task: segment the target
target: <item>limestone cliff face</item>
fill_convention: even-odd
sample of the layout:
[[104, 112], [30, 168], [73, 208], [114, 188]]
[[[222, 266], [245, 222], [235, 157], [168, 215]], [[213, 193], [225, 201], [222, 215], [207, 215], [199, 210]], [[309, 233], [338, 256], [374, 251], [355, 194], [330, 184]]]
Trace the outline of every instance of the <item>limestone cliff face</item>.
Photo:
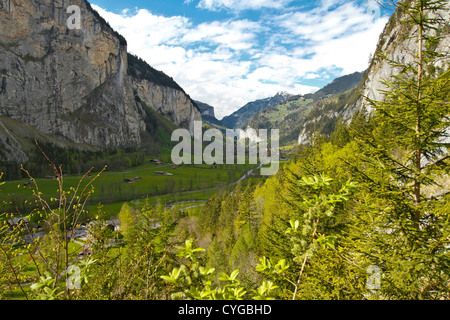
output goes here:
[[214, 107], [207, 104], [199, 101], [195, 101], [196, 104], [201, 112], [202, 116], [212, 117], [215, 118], [215, 109]]
[[[190, 100], [185, 93], [167, 89], [135, 79], [129, 75], [128, 68], [126, 41], [112, 29], [106, 23], [90, 6], [86, 0], [0, 0], [0, 115], [34, 127], [45, 134], [77, 144], [102, 147], [122, 147], [139, 145], [142, 131], [146, 129], [144, 121], [145, 111], [136, 100], [135, 93], [136, 88], [142, 101], [154, 101], [152, 107], [164, 114], [178, 125], [189, 127], [192, 120], [199, 117], [189, 104]], [[67, 8], [73, 5], [80, 7], [81, 29], [68, 29], [67, 20], [74, 15]], [[0, 142], [6, 143], [7, 134], [0, 135]], [[9, 144], [15, 139], [8, 139]], [[21, 149], [20, 143], [15, 148]]]
[[[338, 111], [332, 108], [329, 108], [330, 104], [324, 103], [316, 105], [316, 113], [320, 113], [320, 116], [304, 124], [299, 136], [298, 143], [303, 144], [308, 142], [311, 135], [311, 129], [315, 121], [319, 121], [328, 122], [340, 116], [346, 121], [350, 121], [355, 112], [364, 106], [371, 112], [371, 108], [365, 97], [378, 101], [383, 100], [384, 96], [380, 90], [386, 90], [382, 80], [388, 80], [391, 76], [399, 73], [398, 69], [393, 67], [389, 60], [404, 64], [414, 63], [413, 62], [418, 51], [417, 34], [417, 28], [411, 27], [399, 21], [406, 19], [399, 9], [391, 17], [379, 39], [377, 47], [377, 51], [386, 55], [387, 59], [382, 59], [374, 57], [369, 68], [363, 78], [362, 82], [357, 89], [359, 93], [355, 99], [355, 94], [347, 94], [348, 100], [347, 104]], [[434, 67], [438, 70], [440, 69], [444, 70], [449, 68], [450, 62], [450, 30], [448, 23], [450, 20], [450, 9], [448, 5], [446, 10], [441, 10], [433, 14], [436, 17], [442, 18], [443, 22], [435, 26], [438, 30], [439, 34], [439, 41], [434, 50], [443, 56], [436, 60]]]
[[179, 126], [190, 130], [191, 134], [193, 134], [193, 127], [194, 121], [201, 121], [202, 117], [200, 112], [189, 97], [182, 91], [166, 86], [162, 86], [144, 79], [144, 80], [133, 79], [133, 87], [140, 99], [142, 103], [161, 114], [174, 123]]
[[[417, 41], [417, 27], [412, 28], [407, 25], [399, 22], [405, 18], [401, 11], [397, 10], [391, 18], [379, 39], [377, 50], [387, 55], [388, 59], [403, 64], [409, 64], [414, 62], [417, 53], [419, 49], [419, 45]], [[380, 90], [386, 89], [382, 82], [385, 79], [389, 79], [391, 75], [399, 74], [400, 69], [395, 68], [386, 60], [380, 60], [375, 57], [372, 62], [364, 86], [363, 96], [376, 100], [382, 100], [384, 96]], [[435, 67], [441, 69], [449, 68], [450, 58], [450, 36], [449, 27], [444, 24], [450, 22], [450, 8], [448, 5], [446, 10], [441, 10], [436, 13], [435, 18], [439, 17], [444, 21], [435, 27], [439, 28], [440, 39], [434, 50], [444, 56], [436, 60]], [[368, 106], [362, 97], [358, 102], [357, 107], [363, 105]]]

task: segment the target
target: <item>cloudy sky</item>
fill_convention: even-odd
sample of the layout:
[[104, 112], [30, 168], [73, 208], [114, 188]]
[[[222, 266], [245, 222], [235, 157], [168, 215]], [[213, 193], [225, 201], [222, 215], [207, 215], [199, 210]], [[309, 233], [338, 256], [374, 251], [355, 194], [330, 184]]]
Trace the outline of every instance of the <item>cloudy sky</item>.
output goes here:
[[297, 94], [313, 92], [327, 84], [337, 77], [367, 69], [370, 54], [374, 52], [378, 38], [392, 11], [381, 7], [372, 0], [162, 0], [90, 0], [92, 5], [109, 23], [112, 27], [128, 40], [128, 51], [147, 61], [150, 65], [172, 77], [194, 99], [210, 104], [216, 108], [216, 115], [219, 119], [234, 112], [248, 102], [272, 96], [281, 91]]

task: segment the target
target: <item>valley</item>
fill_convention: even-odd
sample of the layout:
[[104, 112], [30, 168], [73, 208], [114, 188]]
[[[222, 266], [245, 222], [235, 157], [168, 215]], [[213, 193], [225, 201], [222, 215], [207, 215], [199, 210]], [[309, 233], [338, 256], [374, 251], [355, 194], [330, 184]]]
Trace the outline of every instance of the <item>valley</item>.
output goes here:
[[[108, 11], [86, 0], [73, 0], [70, 7], [79, 13], [79, 28], [69, 27], [67, 1], [41, 0], [0, 1], [0, 300], [446, 300], [450, 299], [450, 14], [447, 0], [402, 0], [391, 4], [392, 11], [382, 18], [385, 7], [369, 8], [362, 2], [319, 1], [304, 9], [290, 1], [251, 1], [231, 10], [227, 1], [183, 1], [187, 16], [165, 17], [148, 9]], [[349, 61], [365, 42], [365, 23], [373, 27], [384, 24], [374, 52], [364, 68]], [[172, 73], [180, 81], [148, 64], [149, 57]], [[212, 21], [194, 20], [192, 14], [215, 13]], [[242, 138], [239, 129], [256, 129], [259, 135]], [[269, 18], [268, 12], [279, 14], [262, 26], [252, 19]], [[228, 75], [236, 73], [226, 85], [219, 85], [216, 78]], [[132, 28], [156, 28], [150, 37]], [[220, 103], [214, 106], [197, 99], [197, 95]], [[244, 60], [235, 65], [230, 62], [237, 57]], [[307, 93], [287, 92], [285, 87]], [[129, 35], [127, 39], [110, 25]]]
[[[195, 165], [173, 166], [168, 163], [154, 164], [151, 159], [147, 159], [146, 164], [120, 172], [90, 172], [87, 178], [82, 175], [68, 176], [63, 176], [64, 190], [70, 190], [77, 187], [79, 181], [83, 178], [84, 182], [79, 186], [82, 188], [100, 174], [92, 183], [95, 193], [90, 197], [88, 212], [95, 212], [97, 205], [101, 203], [112, 217], [117, 215], [120, 210], [122, 203], [145, 198], [149, 198], [153, 206], [159, 202], [162, 206], [179, 201], [194, 200], [208, 200], [214, 193], [226, 190], [249, 171], [253, 167], [249, 165], [218, 165], [214, 167], [210, 165]], [[56, 197], [58, 192], [58, 183], [56, 179], [42, 178], [28, 179], [7, 181], [1, 188], [0, 197], [3, 212], [16, 212], [15, 214], [30, 212], [34, 208], [32, 192], [35, 188], [34, 181], [42, 193], [46, 195], [47, 200]], [[128, 184], [125, 179], [136, 179]], [[158, 174], [167, 173], [171, 175]]]

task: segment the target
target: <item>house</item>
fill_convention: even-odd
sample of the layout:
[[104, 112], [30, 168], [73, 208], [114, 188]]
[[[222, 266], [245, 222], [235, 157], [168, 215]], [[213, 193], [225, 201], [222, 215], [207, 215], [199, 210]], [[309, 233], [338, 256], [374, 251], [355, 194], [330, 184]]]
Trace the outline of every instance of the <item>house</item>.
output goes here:
[[171, 176], [174, 174], [162, 171], [155, 171], [155, 174], [160, 175], [164, 175]]
[[157, 165], [162, 165], [162, 162], [158, 159], [154, 159], [150, 161]]
[[88, 230], [86, 226], [83, 225], [70, 231], [69, 232], [68, 237], [69, 239], [86, 238], [88, 233]]
[[134, 178], [129, 178], [122, 180], [126, 183], [134, 183], [136, 181], [142, 180], [142, 178], [140, 177], [136, 177]]

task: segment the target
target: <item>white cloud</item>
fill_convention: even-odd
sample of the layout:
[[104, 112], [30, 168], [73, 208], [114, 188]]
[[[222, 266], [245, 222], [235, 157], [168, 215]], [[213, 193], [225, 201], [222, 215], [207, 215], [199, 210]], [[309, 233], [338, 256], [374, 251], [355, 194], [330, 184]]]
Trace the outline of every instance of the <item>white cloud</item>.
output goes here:
[[192, 29], [187, 33], [184, 36], [181, 40], [187, 44], [198, 42], [207, 42], [214, 45], [217, 45], [238, 51], [241, 50], [248, 50], [254, 46], [254, 41], [258, 32], [263, 28], [257, 23], [246, 20], [238, 20], [236, 21], [228, 21], [222, 22], [216, 21], [209, 23], [203, 23]]
[[[293, 94], [304, 94], [320, 89], [305, 85], [302, 80], [325, 79], [338, 73], [345, 74], [363, 70], [367, 67], [369, 54], [374, 51], [378, 37], [387, 21], [387, 18], [375, 19], [364, 7], [356, 5], [354, 1], [322, 0], [318, 6], [306, 12], [298, 11], [273, 11], [274, 15], [266, 16], [258, 21], [238, 18], [194, 24], [191, 19], [181, 16], [167, 17], [156, 15], [145, 9], [125, 10], [120, 14], [109, 12], [97, 6], [92, 5], [109, 23], [113, 27], [127, 39], [129, 51], [147, 61], [150, 65], [174, 78], [192, 98], [213, 105], [219, 119], [251, 101], [271, 96], [280, 91], [287, 91]], [[201, 0], [198, 5], [206, 9], [215, 10], [225, 9], [236, 10], [267, 8], [280, 8], [293, 1], [287, 0]], [[186, 0], [185, 4], [193, 1]]]
[[191, 28], [191, 24], [188, 18], [179, 16], [169, 17], [157, 16], [145, 9], [140, 9], [134, 15], [128, 12], [121, 14], [117, 14], [109, 12], [98, 6], [92, 5], [95, 10], [111, 24], [111, 26], [125, 37], [130, 47], [143, 47], [148, 46], [165, 45], [177, 39]]
[[315, 79], [320, 78], [320, 75], [316, 73], [308, 73], [306, 74], [305, 74], [304, 78], [309, 80], [311, 79]]
[[[384, 17], [377, 19], [376, 12], [369, 11], [366, 6], [357, 6], [355, 2], [345, 2], [338, 0], [324, 0], [321, 5], [307, 12], [297, 12], [285, 14], [275, 18], [275, 23], [285, 30], [281, 36], [303, 44], [287, 54], [281, 54], [288, 57], [292, 60], [291, 65], [295, 65], [299, 73], [303, 75], [307, 72], [315, 72], [321, 69], [341, 69], [341, 75], [357, 71], [363, 71], [368, 65], [368, 57], [374, 52], [378, 38], [389, 18]], [[264, 57], [261, 63], [273, 67], [280, 64], [280, 48], [274, 47], [271, 54]]]
[[322, 42], [316, 46], [316, 54], [313, 60], [318, 61], [328, 61], [332, 64], [342, 69], [342, 75], [357, 71], [362, 71], [367, 68], [370, 54], [374, 52], [376, 45], [376, 41], [385, 24], [386, 23], [380, 20], [374, 27], [363, 31], [345, 36], [341, 38], [334, 39], [324, 42]]

